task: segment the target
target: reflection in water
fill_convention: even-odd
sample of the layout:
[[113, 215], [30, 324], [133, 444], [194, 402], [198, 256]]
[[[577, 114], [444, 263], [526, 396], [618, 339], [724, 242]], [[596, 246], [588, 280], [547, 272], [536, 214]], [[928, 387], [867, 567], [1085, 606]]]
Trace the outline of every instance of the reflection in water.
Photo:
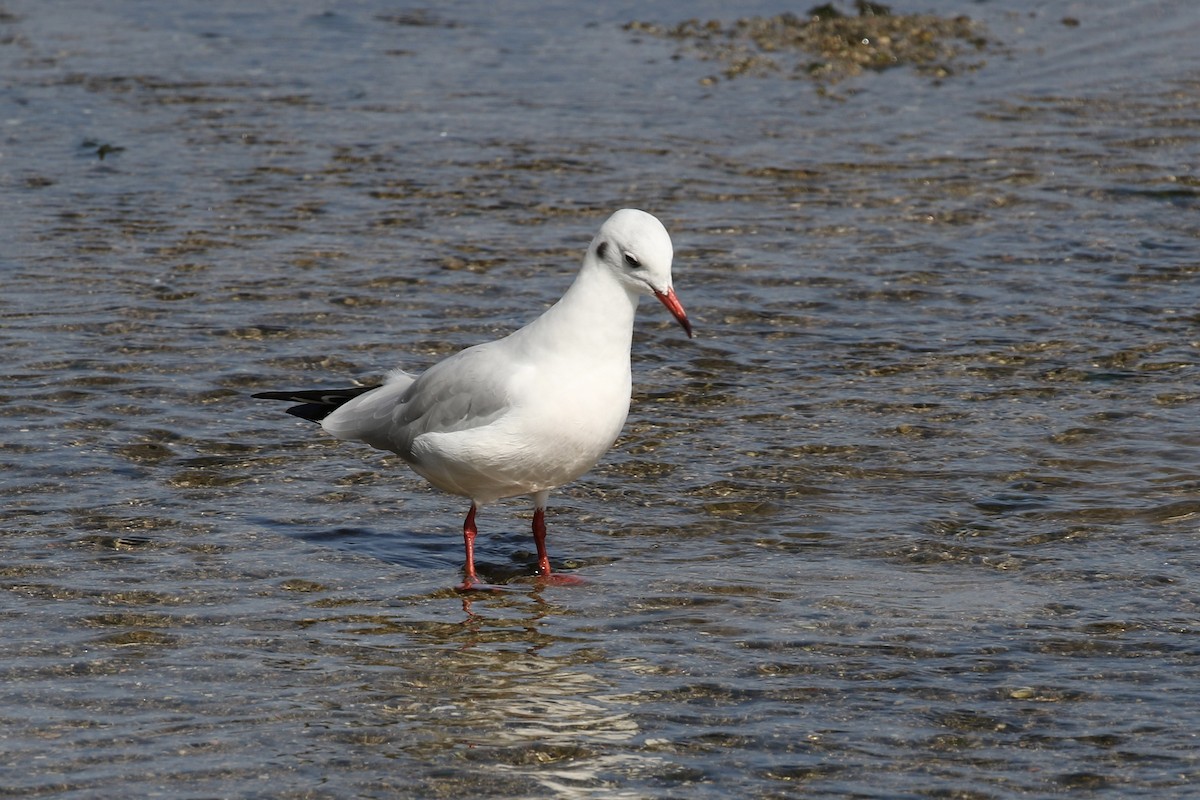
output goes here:
[[[555, 619], [573, 612], [549, 602], [537, 590], [470, 594], [461, 600], [467, 615], [461, 622], [416, 625], [408, 613], [353, 619], [353, 630], [369, 667], [391, 661], [397, 671], [375, 678], [365, 700], [401, 722], [409, 756], [441, 763], [485, 764], [519, 783], [528, 781], [566, 797], [610, 796], [606, 781], [615, 774], [632, 775], [658, 765], [659, 758], [628, 752], [640, 729], [631, 712], [635, 702], [587, 668], [605, 654], [585, 638], [552, 634]], [[382, 657], [370, 638], [400, 634], [410, 641]]]

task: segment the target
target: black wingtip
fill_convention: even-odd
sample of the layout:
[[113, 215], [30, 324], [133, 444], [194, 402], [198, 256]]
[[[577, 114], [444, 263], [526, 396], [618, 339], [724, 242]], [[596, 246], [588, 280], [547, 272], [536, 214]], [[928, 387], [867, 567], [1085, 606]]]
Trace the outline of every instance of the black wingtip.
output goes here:
[[283, 391], [275, 391], [255, 393], [251, 396], [257, 399], [278, 400], [297, 404], [286, 409], [288, 414], [313, 422], [319, 422], [335, 410], [350, 400], [374, 389], [379, 386], [362, 386], [331, 390], [309, 390], [289, 392]]
[[311, 422], [319, 423], [327, 416], [334, 411], [336, 407], [326, 405], [312, 404], [303, 404], [290, 407], [286, 409], [286, 413]]

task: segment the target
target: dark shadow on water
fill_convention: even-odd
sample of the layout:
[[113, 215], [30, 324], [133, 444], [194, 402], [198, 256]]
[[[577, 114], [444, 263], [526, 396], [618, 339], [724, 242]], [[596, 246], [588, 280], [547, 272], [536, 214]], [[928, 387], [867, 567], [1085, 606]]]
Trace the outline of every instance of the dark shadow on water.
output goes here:
[[[251, 520], [268, 529], [294, 539], [414, 569], [446, 571], [448, 588], [461, 578], [464, 555], [461, 535], [454, 531], [431, 533], [403, 530], [384, 532], [361, 526], [319, 527], [309, 524], [259, 516]], [[484, 582], [507, 588], [534, 586], [537, 582], [537, 563], [531, 535], [509, 531], [480, 536], [477, 543], [476, 568]], [[570, 574], [581, 568], [609, 562], [611, 558], [596, 558], [585, 561], [551, 557], [551, 568], [557, 574]], [[508, 561], [502, 560], [507, 553]]]

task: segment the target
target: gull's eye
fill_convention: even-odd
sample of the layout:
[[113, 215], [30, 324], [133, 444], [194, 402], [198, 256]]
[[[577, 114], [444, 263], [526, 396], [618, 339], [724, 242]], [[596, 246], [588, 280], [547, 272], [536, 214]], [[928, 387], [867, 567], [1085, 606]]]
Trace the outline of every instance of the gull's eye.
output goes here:
[[626, 265], [632, 268], [640, 267], [640, 261], [635, 255], [629, 252], [624, 252], [624, 258]]

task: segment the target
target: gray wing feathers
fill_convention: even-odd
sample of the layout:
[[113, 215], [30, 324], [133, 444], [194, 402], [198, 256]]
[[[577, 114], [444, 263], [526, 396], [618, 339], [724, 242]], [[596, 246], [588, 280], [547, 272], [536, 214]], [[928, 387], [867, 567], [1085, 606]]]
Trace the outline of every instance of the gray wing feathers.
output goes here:
[[395, 452], [410, 459], [413, 440], [425, 432], [452, 432], [488, 425], [510, 409], [506, 369], [498, 369], [487, 344], [467, 349], [435, 365], [416, 379], [403, 374], [393, 376], [387, 384], [348, 403], [324, 420], [325, 430], [342, 439], [360, 439], [378, 448]]

